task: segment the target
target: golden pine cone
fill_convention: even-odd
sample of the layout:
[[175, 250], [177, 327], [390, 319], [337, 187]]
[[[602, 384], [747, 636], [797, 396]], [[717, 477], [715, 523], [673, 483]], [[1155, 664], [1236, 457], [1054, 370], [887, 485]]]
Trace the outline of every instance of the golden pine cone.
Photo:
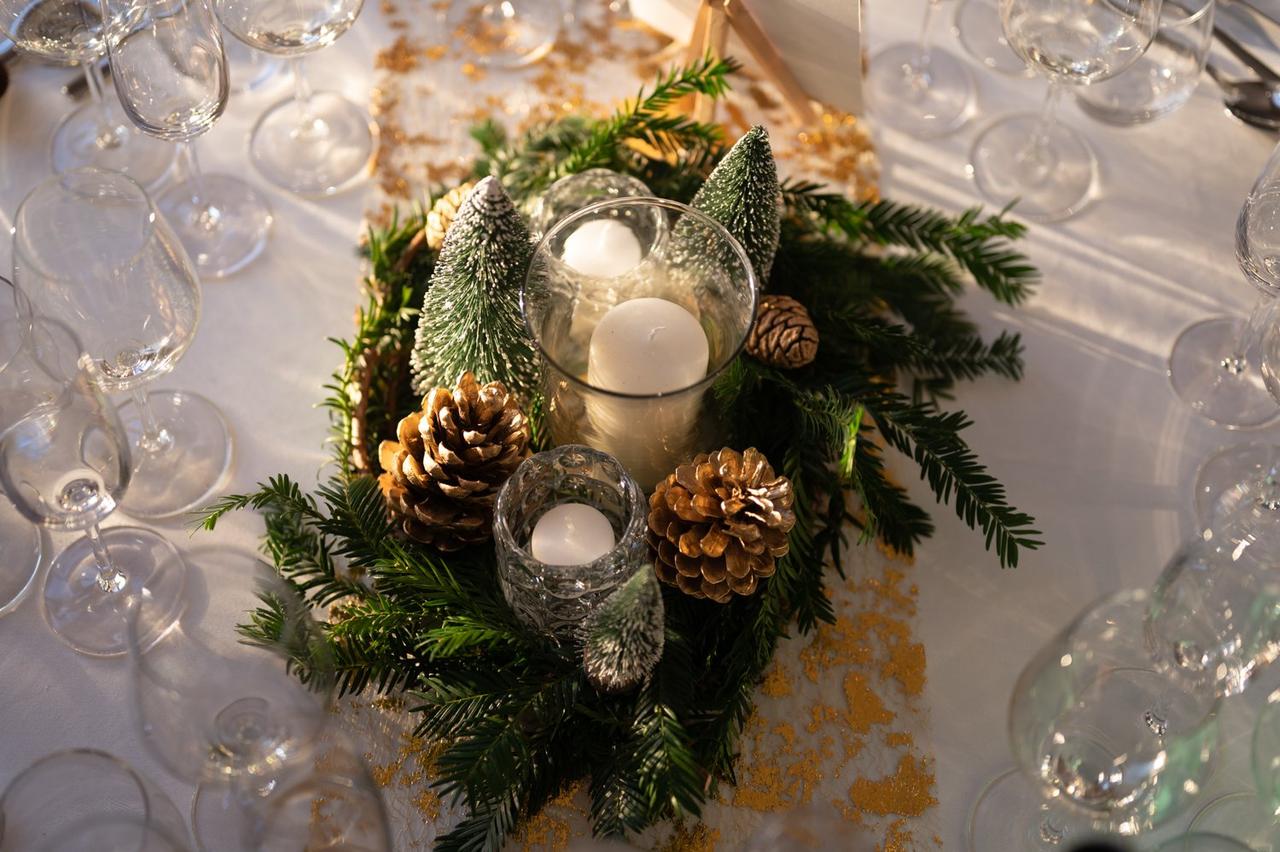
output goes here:
[[819, 340], [818, 332], [806, 307], [792, 297], [779, 294], [768, 294], [761, 297], [756, 320], [748, 337], [746, 348], [749, 354], [768, 365], [785, 369], [795, 369], [811, 363], [816, 357]]
[[474, 187], [474, 183], [466, 182], [456, 187], [437, 200], [428, 214], [424, 231], [428, 248], [438, 252], [442, 246], [447, 232], [467, 196]]
[[777, 476], [765, 457], [753, 447], [742, 453], [726, 448], [710, 454], [700, 454], [690, 463], [680, 466], [658, 486], [650, 499], [648, 541], [657, 554], [655, 568], [658, 578], [692, 596], [727, 603], [734, 594], [749, 595], [757, 590], [760, 579], [774, 575], [776, 559], [789, 552], [788, 535], [795, 523], [793, 487], [787, 477]]
[[471, 372], [462, 374], [455, 389], [435, 388], [425, 396], [421, 410], [404, 417], [397, 426], [397, 440], [380, 443], [379, 461], [384, 471], [378, 481], [391, 514], [409, 538], [445, 551], [486, 540], [492, 535], [492, 511], [497, 492], [529, 452], [531, 425], [512, 394], [499, 381], [480, 385]]

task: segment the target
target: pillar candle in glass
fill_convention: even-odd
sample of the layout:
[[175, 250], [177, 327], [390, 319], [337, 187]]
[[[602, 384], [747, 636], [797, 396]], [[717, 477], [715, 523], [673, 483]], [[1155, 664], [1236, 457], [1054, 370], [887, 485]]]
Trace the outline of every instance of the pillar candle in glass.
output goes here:
[[[757, 308], [757, 283], [749, 260], [739, 243], [716, 221], [678, 202], [656, 198], [623, 198], [593, 204], [555, 224], [537, 248], [526, 283], [523, 301], [525, 320], [544, 360], [543, 378], [551, 436], [556, 443], [582, 443], [615, 456], [647, 491], [682, 462], [715, 443], [715, 424], [704, 404], [707, 388], [743, 347]], [[640, 248], [638, 258], [626, 269], [606, 258], [585, 261], [573, 238], [585, 229], [592, 239], [607, 227], [619, 241], [616, 228], [628, 227]], [[590, 274], [597, 265], [608, 277]]]
[[641, 489], [614, 458], [584, 446], [568, 445], [527, 458], [500, 490], [495, 509], [494, 532], [500, 587], [518, 618], [538, 631], [562, 637], [570, 637], [583, 618], [619, 585], [648, 563], [649, 555], [645, 537], [648, 504]]

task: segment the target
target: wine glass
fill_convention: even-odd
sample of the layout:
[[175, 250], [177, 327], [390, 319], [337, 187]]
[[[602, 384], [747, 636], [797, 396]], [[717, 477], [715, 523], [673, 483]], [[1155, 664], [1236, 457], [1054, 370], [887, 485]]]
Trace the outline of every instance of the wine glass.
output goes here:
[[1005, 75], [1019, 77], [1033, 77], [1034, 72], [1011, 47], [1003, 29], [996, 0], [961, 0], [956, 9], [952, 30], [968, 54], [985, 68]]
[[1187, 688], [1225, 697], [1242, 694], [1260, 673], [1280, 656], [1280, 570], [1280, 525], [1272, 518], [1257, 519], [1242, 511], [1185, 545], [1170, 561], [1154, 585], [1151, 606], [1145, 620], [1149, 647], [1157, 668], [1185, 681]]
[[126, 173], [148, 188], [158, 184], [173, 163], [172, 149], [133, 130], [103, 97], [104, 79], [98, 62], [106, 53], [101, 14], [97, 0], [0, 0], [0, 33], [12, 40], [18, 49], [55, 62], [81, 65], [89, 83], [90, 102], [72, 112], [58, 125], [51, 142], [50, 156], [53, 170], [58, 173], [90, 165]]
[[970, 169], [981, 192], [1000, 207], [1016, 201], [1018, 215], [1037, 221], [1053, 221], [1071, 216], [1086, 203], [1097, 179], [1097, 160], [1088, 142], [1080, 134], [1057, 121], [1055, 111], [1065, 85], [1085, 85], [1114, 76], [1137, 61], [1150, 44], [1157, 28], [1162, 0], [998, 0], [1002, 24], [1010, 44], [1029, 66], [1049, 78], [1048, 92], [1041, 112], [1009, 115], [992, 123], [978, 136], [970, 155]]
[[1264, 797], [1251, 790], [1243, 790], [1219, 796], [1206, 804], [1191, 822], [1189, 830], [1197, 832], [1212, 832], [1229, 835], [1243, 841], [1251, 852], [1267, 849], [1276, 849], [1280, 843], [1280, 825], [1273, 807]]
[[220, 587], [220, 604], [248, 621], [249, 627], [238, 627], [242, 641], [226, 625], [198, 624], [191, 618], [183, 619], [148, 649], [145, 629], [151, 618], [152, 601], [139, 600], [130, 620], [129, 645], [133, 672], [134, 702], [145, 743], [176, 777], [199, 784], [193, 806], [193, 827], [198, 842], [206, 848], [255, 848], [253, 838], [261, 835], [262, 822], [298, 776], [314, 768], [330, 716], [335, 671], [325, 638], [296, 588], [279, 577], [271, 567], [254, 558], [223, 551], [203, 561], [207, 584]]
[[974, 84], [968, 69], [950, 53], [937, 49], [930, 44], [930, 30], [940, 0], [928, 0], [918, 40], [914, 42], [893, 44], [871, 58], [864, 85], [877, 119], [883, 124], [919, 137], [937, 137], [956, 131], [968, 118], [974, 102]]
[[280, 82], [283, 61], [278, 57], [267, 54], [246, 44], [231, 34], [223, 28], [223, 46], [228, 62], [231, 94], [236, 95], [250, 93]]
[[228, 426], [216, 407], [203, 397], [187, 391], [144, 391], [144, 384], [171, 371], [192, 341], [201, 311], [198, 275], [175, 233], [141, 188], [125, 175], [84, 168], [44, 181], [24, 199], [14, 220], [14, 284], [35, 312], [61, 320], [73, 329], [98, 367], [97, 375], [105, 391], [131, 392], [133, 401], [120, 408], [133, 450], [134, 471], [124, 509], [136, 518], [170, 517], [201, 504], [212, 494], [231, 464], [231, 440]]
[[6, 393], [30, 394], [29, 409], [0, 435], [0, 486], [27, 520], [53, 529], [85, 532], [85, 536], [69, 545], [53, 560], [45, 579], [43, 597], [48, 622], [57, 635], [79, 652], [95, 656], [114, 656], [125, 652], [125, 614], [140, 595], [150, 597], [149, 620], [139, 625], [144, 646], [175, 621], [184, 607], [185, 566], [176, 549], [166, 539], [148, 530], [124, 526], [101, 531], [98, 525], [115, 509], [130, 483], [129, 443], [116, 413], [102, 394], [94, 377], [96, 369], [68, 328], [49, 319], [35, 318], [23, 363], [5, 370]]
[[969, 820], [972, 849], [1057, 849], [1066, 836], [1074, 840], [1095, 830], [1132, 835], [1159, 825], [1182, 809], [1204, 785], [1218, 747], [1217, 696], [1161, 669], [1153, 660], [1145, 622], [1153, 600], [1145, 590], [1117, 592], [1090, 607], [1036, 655], [1019, 676], [1010, 705], [1009, 728], [1014, 758], [1024, 777], [1039, 791], [1040, 797], [1023, 797], [1012, 810], [999, 807], [1011, 799], [983, 794]]
[[177, 141], [188, 178], [167, 188], [155, 202], [176, 232], [201, 274], [219, 278], [241, 269], [263, 252], [273, 218], [266, 200], [246, 182], [226, 174], [203, 175], [200, 171], [193, 140], [208, 131], [222, 114], [229, 94], [228, 68], [219, 25], [207, 0], [167, 0], [163, 3], [132, 0], [100, 0], [114, 24], [107, 31], [107, 45], [112, 62], [113, 80], [120, 100], [134, 124], [154, 138]]
[[381, 793], [363, 761], [347, 738], [329, 731], [327, 737], [335, 740], [311, 766], [304, 767], [292, 781], [263, 799], [260, 815], [253, 825], [252, 848], [261, 852], [323, 852], [328, 849], [349, 852], [391, 852], [392, 846], [390, 826]]
[[0, 795], [0, 850], [30, 852], [185, 852], [188, 848], [186, 827], [176, 806], [151, 782], [119, 758], [99, 750], [71, 749], [40, 758], [17, 775]]
[[[1276, 295], [1280, 293], [1280, 147], [1273, 151], [1243, 205], [1236, 223], [1236, 259], [1244, 275], [1258, 292], [1255, 304], [1247, 319], [1236, 317], [1214, 317], [1196, 322], [1180, 333], [1169, 356], [1168, 373], [1175, 393], [1196, 413], [1226, 428], [1247, 428], [1265, 425], [1280, 416], [1280, 406], [1267, 389], [1266, 331], [1275, 324]], [[1244, 479], [1245, 469], [1240, 469], [1237, 481]], [[1272, 356], [1270, 364], [1279, 364]]]
[[227, 30], [250, 46], [292, 60], [295, 96], [275, 104], [257, 121], [250, 139], [251, 161], [269, 182], [301, 195], [329, 195], [345, 187], [365, 173], [372, 162], [377, 148], [377, 128], [365, 110], [336, 92], [312, 92], [302, 68], [302, 58], [331, 44], [351, 27], [361, 10], [364, 0], [215, 0], [217, 14]]
[[1196, 519], [1202, 529], [1210, 528], [1239, 511], [1251, 507], [1254, 511], [1265, 514], [1274, 514], [1280, 520], [1280, 446], [1261, 442], [1251, 442], [1225, 448], [1206, 459], [1197, 471], [1194, 495]]
[[[13, 611], [24, 599], [35, 583], [43, 552], [43, 539], [38, 526], [32, 524], [20, 514], [9, 500], [0, 495], [0, 616]], [[0, 275], [0, 392], [0, 433], [27, 413], [36, 401], [20, 390], [27, 381], [26, 365], [32, 328], [30, 321], [19, 316], [12, 295], [12, 283]]]
[[524, 67], [540, 60], [550, 52], [559, 36], [566, 12], [565, 0], [456, 0], [448, 4], [445, 25], [451, 42], [462, 45], [478, 64], [501, 68]]

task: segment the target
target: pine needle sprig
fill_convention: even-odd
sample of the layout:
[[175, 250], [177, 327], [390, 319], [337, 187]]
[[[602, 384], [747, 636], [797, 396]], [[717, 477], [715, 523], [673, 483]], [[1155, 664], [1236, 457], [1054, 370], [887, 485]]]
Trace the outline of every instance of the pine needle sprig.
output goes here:
[[877, 400], [866, 402], [880, 432], [891, 446], [914, 459], [940, 503], [953, 503], [956, 513], [969, 527], [982, 530], [988, 550], [994, 548], [1002, 567], [1017, 567], [1020, 549], [1036, 549], [1042, 545], [1032, 517], [1007, 505], [1004, 487], [986, 469], [959, 435], [972, 424], [964, 412], [942, 413], [929, 403], [915, 404], [898, 395], [884, 394]]

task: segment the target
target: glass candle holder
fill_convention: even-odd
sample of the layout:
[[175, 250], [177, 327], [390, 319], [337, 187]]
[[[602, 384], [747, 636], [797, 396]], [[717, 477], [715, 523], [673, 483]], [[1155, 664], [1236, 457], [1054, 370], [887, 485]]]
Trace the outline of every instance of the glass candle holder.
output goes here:
[[[543, 385], [549, 431], [555, 444], [581, 443], [615, 456], [646, 492], [682, 463], [717, 444], [717, 423], [705, 401], [706, 391], [744, 346], [755, 315], [759, 286], [744, 248], [720, 224], [684, 204], [661, 198], [620, 198], [591, 205], [561, 220], [547, 233], [535, 251], [522, 296], [524, 319], [543, 360]], [[601, 221], [627, 227], [638, 245], [631, 262], [618, 265], [574, 250], [573, 237], [581, 228], [598, 228]]]
[[[649, 562], [649, 553], [645, 538], [648, 504], [639, 486], [613, 457], [584, 446], [568, 445], [535, 455], [524, 461], [499, 492], [495, 509], [494, 532], [500, 586], [507, 601], [520, 620], [537, 630], [560, 637], [570, 637], [585, 616], [611, 592]], [[573, 503], [584, 504], [604, 514], [613, 529], [615, 545], [609, 552], [591, 562], [579, 565], [549, 565], [535, 558], [532, 551], [533, 530], [541, 517], [557, 506]]]
[[[532, 228], [535, 234], [542, 235], [566, 217], [594, 203], [625, 197], [654, 197], [648, 186], [635, 177], [603, 168], [596, 168], [563, 177], [555, 182], [540, 196], [533, 209], [531, 216]], [[665, 221], [659, 212], [655, 211], [658, 217]]]

